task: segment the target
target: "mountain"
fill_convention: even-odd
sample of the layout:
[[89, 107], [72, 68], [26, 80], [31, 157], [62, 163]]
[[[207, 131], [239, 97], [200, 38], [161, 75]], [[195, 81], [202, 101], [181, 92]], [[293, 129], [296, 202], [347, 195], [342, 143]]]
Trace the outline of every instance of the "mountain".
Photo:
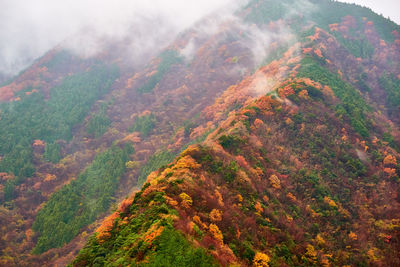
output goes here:
[[0, 88], [0, 180], [1, 217], [0, 265], [9, 266], [121, 266], [214, 266], [400, 266], [400, 134], [399, 130], [400, 86], [400, 26], [364, 7], [325, 0], [252, 0], [230, 15], [212, 14], [180, 34], [167, 48], [160, 48], [148, 62], [131, 64], [123, 54], [127, 52], [125, 44], [111, 43], [106, 51], [85, 59], [59, 46], [48, 52], [30, 67]]

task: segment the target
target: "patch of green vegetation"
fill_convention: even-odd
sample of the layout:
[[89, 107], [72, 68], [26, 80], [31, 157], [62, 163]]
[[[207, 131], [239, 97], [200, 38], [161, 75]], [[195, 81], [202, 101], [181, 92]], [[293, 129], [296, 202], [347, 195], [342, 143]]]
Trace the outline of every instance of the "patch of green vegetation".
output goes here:
[[201, 152], [198, 154], [192, 155], [195, 159], [198, 162], [203, 166], [204, 166], [206, 170], [214, 174], [218, 174], [221, 175], [225, 182], [229, 183], [233, 182], [239, 169], [239, 167], [235, 160], [230, 161], [229, 164], [226, 164], [218, 158], [217, 157], [213, 157], [205, 147], [200, 147]]
[[49, 61], [44, 64], [43, 65], [49, 69], [52, 70], [52, 69], [61, 68], [65, 65], [70, 64], [74, 57], [71, 53], [66, 50], [63, 50], [59, 51], [55, 54], [53, 56]]
[[218, 138], [219, 142], [224, 149], [235, 150], [237, 150], [241, 144], [245, 143], [244, 142], [241, 138], [237, 136], [227, 135], [223, 135]]
[[150, 114], [148, 115], [144, 115], [137, 118], [134, 123], [129, 129], [129, 131], [134, 132], [139, 132], [145, 137], [147, 137], [149, 134], [154, 128], [157, 121], [156, 116], [155, 118], [154, 114]]
[[[90, 71], [65, 78], [61, 84], [51, 89], [49, 100], [45, 101], [41, 92], [34, 92], [29, 95], [20, 94], [21, 100], [0, 104], [0, 111], [1, 115], [0, 126], [0, 154], [4, 157], [0, 162], [0, 172], [5, 172], [14, 174], [17, 178], [12, 182], [14, 186], [19, 184], [34, 173], [34, 167], [32, 161], [33, 154], [31, 146], [34, 140], [39, 139], [44, 141], [48, 144], [52, 144], [58, 140], [70, 140], [72, 136], [71, 131], [72, 127], [82, 121], [89, 111], [94, 102], [108, 92], [112, 84], [119, 75], [118, 67], [98, 66], [94, 66]], [[47, 152], [54, 151], [45, 155], [46, 159], [54, 162], [58, 161], [53, 145], [50, 145]], [[6, 201], [11, 199], [6, 197]], [[8, 188], [12, 188], [10, 184]]]
[[113, 194], [117, 188], [120, 177], [125, 172], [125, 163], [129, 160], [129, 156], [133, 151], [133, 145], [127, 145], [123, 148], [115, 146], [96, 156], [92, 163], [74, 180], [69, 184], [63, 187], [52, 195], [44, 207], [39, 211], [32, 228], [39, 236], [37, 243], [33, 251], [36, 254], [43, 253], [51, 248], [60, 247], [72, 240], [78, 234], [82, 227], [88, 225], [96, 220], [98, 215], [108, 210], [113, 199]]
[[251, 0], [245, 8], [246, 9], [250, 7], [251, 9], [250, 13], [244, 19], [249, 22], [261, 24], [267, 24], [272, 21], [280, 19], [286, 14], [287, 9], [285, 6], [284, 1], [264, 0], [265, 1], [257, 0]]
[[388, 107], [394, 111], [398, 116], [398, 112], [400, 107], [400, 79], [399, 79], [392, 74], [384, 74], [380, 79], [380, 84], [382, 88], [386, 91], [387, 96], [386, 100], [388, 104]]
[[138, 179], [138, 185], [141, 186], [146, 181], [147, 177], [150, 173], [159, 169], [165, 166], [173, 161], [178, 155], [180, 153], [187, 149], [191, 145], [195, 144], [200, 143], [206, 139], [207, 137], [213, 130], [209, 130], [201, 136], [195, 139], [181, 147], [181, 149], [177, 152], [172, 152], [167, 150], [163, 150], [156, 153], [152, 155], [146, 163], [146, 164], [141, 167]]
[[167, 227], [156, 241], [154, 246], [157, 246], [157, 252], [149, 257], [149, 263], [143, 265], [146, 266], [162, 267], [165, 266], [187, 266], [200, 267], [217, 266], [214, 262], [212, 256], [206, 254], [205, 250], [200, 248], [193, 248], [183, 235], [171, 227]]
[[185, 137], [189, 137], [191, 132], [196, 126], [191, 120], [186, 120], [183, 125], [184, 127], [184, 131]]
[[[203, 248], [196, 248], [187, 240], [183, 234], [173, 228], [174, 221], [167, 215], [177, 215], [177, 211], [171, 208], [165, 204], [164, 192], [152, 192], [144, 197], [141, 196], [147, 186], [144, 186], [141, 192], [137, 193], [130, 210], [131, 218], [127, 224], [123, 224], [118, 227], [118, 231], [111, 231], [111, 236], [100, 244], [96, 236], [92, 236], [87, 246], [81, 250], [74, 262], [74, 266], [94, 266], [98, 264], [102, 266], [170, 266], [216, 266], [212, 256], [208, 255]], [[150, 228], [162, 230], [161, 234], [152, 240], [145, 239]], [[153, 205], [149, 206], [150, 201]]]
[[354, 56], [357, 58], [370, 59], [373, 55], [375, 50], [373, 46], [371, 44], [366, 38], [367, 37], [360, 37], [360, 36], [355, 39], [351, 38], [345, 38], [339, 33], [334, 33], [334, 35], [339, 42]]
[[299, 68], [298, 77], [302, 77], [309, 78], [322, 84], [331, 87], [336, 97], [340, 98], [341, 103], [337, 105], [336, 112], [338, 117], [346, 117], [357, 133], [364, 137], [369, 137], [369, 132], [370, 124], [365, 115], [367, 112], [371, 111], [371, 107], [369, 107], [358, 91], [349, 84], [345, 82], [336, 74], [334, 74], [327, 69], [323, 67], [313, 59], [311, 57], [307, 57], [302, 60], [300, 70]]
[[354, 17], [359, 25], [363, 24], [362, 18], [365, 17], [369, 20], [373, 22], [376, 29], [380, 37], [386, 41], [390, 42], [394, 42], [394, 37], [392, 33], [395, 29], [400, 32], [400, 27], [390, 20], [384, 17], [373, 12], [371, 9], [353, 4], [342, 3], [337, 1], [325, 0], [312, 0], [309, 1], [316, 5], [316, 11], [311, 14], [311, 19], [315, 21], [319, 27], [329, 30], [329, 24], [337, 23], [341, 22], [343, 17], [350, 15]]
[[106, 112], [106, 105], [102, 106], [98, 113], [94, 114], [93, 115], [89, 121], [86, 127], [87, 132], [95, 136], [95, 138], [101, 137], [107, 130], [111, 123], [111, 122]]
[[152, 91], [157, 84], [161, 81], [164, 76], [169, 70], [173, 65], [182, 63], [183, 61], [182, 57], [181, 57], [177, 51], [173, 50], [167, 50], [160, 54], [161, 61], [157, 69], [157, 72], [148, 79], [144, 85], [136, 90], [140, 93], [147, 93]]
[[152, 172], [157, 170], [165, 165], [169, 164], [177, 156], [176, 154], [165, 150], [163, 151], [158, 152], [151, 156], [144, 166], [141, 167], [140, 172], [138, 179], [138, 185], [142, 185], [146, 180], [148, 175]]
[[59, 161], [61, 158], [60, 149], [60, 145], [56, 143], [47, 143], [45, 146], [45, 150], [43, 156], [44, 159], [50, 162], [55, 163], [59, 162]]
[[[252, 0], [244, 7], [244, 11], [250, 8], [250, 11], [245, 18], [246, 21], [258, 24], [266, 24], [287, 17], [289, 17], [291, 21], [290, 26], [295, 32], [299, 32], [301, 29], [301, 25], [310, 20], [314, 21], [318, 27], [322, 28], [329, 31], [329, 24], [340, 23], [344, 17], [349, 15], [354, 17], [359, 26], [363, 24], [362, 18], [365, 17], [370, 21], [372, 21], [380, 37], [388, 42], [394, 42], [394, 37], [392, 33], [396, 29], [400, 34], [400, 27], [395, 23], [389, 19], [377, 14], [370, 9], [353, 4], [343, 3], [337, 1], [325, 0], [309, 0], [308, 12], [298, 13], [297, 16], [292, 12], [296, 7], [295, 1], [291, 0], [273, 1], [275, 0]], [[352, 47], [349, 51], [353, 51]], [[299, 9], [305, 7], [301, 6]], [[367, 46], [363, 48], [368, 48]]]

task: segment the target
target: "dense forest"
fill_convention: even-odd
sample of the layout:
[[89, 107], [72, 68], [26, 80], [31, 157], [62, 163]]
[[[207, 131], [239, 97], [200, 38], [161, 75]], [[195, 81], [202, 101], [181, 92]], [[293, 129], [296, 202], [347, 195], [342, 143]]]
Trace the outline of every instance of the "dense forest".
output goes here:
[[1, 85], [0, 90], [0, 266], [395, 266], [400, 263], [400, 26], [364, 7], [327, 0], [251, 0], [227, 17], [214, 14], [181, 33], [168, 47], [161, 47], [142, 65], [129, 66], [117, 43], [109, 43], [110, 50], [91, 57], [79, 57], [61, 46], [49, 51], [17, 76]]

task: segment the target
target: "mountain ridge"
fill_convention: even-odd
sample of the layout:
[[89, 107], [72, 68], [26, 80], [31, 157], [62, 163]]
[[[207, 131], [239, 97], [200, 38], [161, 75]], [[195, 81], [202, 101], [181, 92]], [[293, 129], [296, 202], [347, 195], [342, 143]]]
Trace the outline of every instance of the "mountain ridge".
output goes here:
[[[149, 249], [138, 247], [136, 253], [116, 259], [121, 251], [108, 251], [102, 261], [108, 264], [124, 264], [136, 260], [140, 265], [147, 256], [154, 260], [153, 264], [160, 264], [160, 258], [151, 251], [161, 246], [160, 255], [165, 255], [166, 243], [170, 239], [182, 247], [185, 257], [198, 257], [206, 262], [215, 261], [223, 265], [235, 263], [243, 265], [252, 264], [254, 259], [269, 260], [271, 264], [351, 264], [397, 264], [398, 226], [395, 218], [377, 208], [380, 200], [394, 215], [398, 209], [398, 147], [400, 143], [398, 125], [398, 80], [399, 66], [393, 63], [399, 60], [399, 35], [383, 26], [388, 21], [371, 14], [378, 22], [354, 16], [347, 16], [351, 7], [360, 13], [370, 14], [353, 6], [324, 0], [318, 5], [338, 13], [329, 22], [313, 13], [320, 23], [313, 27], [307, 18], [296, 14], [279, 21], [285, 12], [271, 19], [264, 7], [271, 7], [271, 1], [251, 1], [241, 14], [249, 21], [257, 21], [257, 25], [224, 24], [209, 37], [198, 28], [184, 34], [141, 71], [133, 73], [122, 68], [108, 93], [98, 99], [78, 125], [73, 125], [71, 142], [58, 140], [51, 146], [39, 139], [32, 144], [33, 164], [38, 167], [32, 177], [14, 189], [16, 200], [6, 200], [6, 206], [16, 208], [17, 214], [4, 208], [2, 217], [17, 218], [28, 199], [32, 212], [23, 214], [30, 219], [21, 226], [9, 225], [10, 229], [25, 229], [14, 234], [24, 241], [28, 261], [19, 258], [18, 252], [2, 258], [4, 264], [33, 264], [57, 261], [57, 254], [69, 255], [65, 261], [70, 261], [77, 249], [53, 249], [41, 256], [28, 256], [43, 230], [30, 231], [31, 223], [47, 228], [43, 221], [76, 220], [76, 215], [68, 215], [51, 208], [66, 205], [81, 212], [80, 203], [92, 203], [86, 189], [81, 192], [83, 202], [74, 204], [64, 191], [81, 183], [100, 155], [106, 155], [111, 148], [122, 149], [129, 143], [134, 147], [121, 165], [121, 179], [116, 189], [105, 188], [98, 179], [99, 188], [111, 203], [114, 196], [121, 197], [148, 177], [148, 183], [140, 193], [125, 200], [113, 217], [104, 221], [98, 233], [113, 240], [122, 235], [119, 228], [129, 228], [140, 216], [135, 209], [146, 211], [141, 205], [143, 192], [160, 192], [154, 199], [167, 210], [154, 212], [154, 216], [167, 212], [162, 228], [157, 225], [138, 232], [152, 237], [138, 237], [132, 240], [153, 244]], [[235, 179], [249, 181], [252, 198], [241, 195], [247, 210], [243, 215], [257, 231], [264, 231], [272, 242], [295, 235], [298, 243], [276, 243], [275, 248], [258, 240], [255, 244], [235, 237], [225, 225], [234, 221], [226, 207], [209, 198], [203, 208], [208, 212], [197, 211], [203, 205], [198, 196], [216, 193], [215, 188], [205, 190], [192, 176], [182, 181], [165, 171], [151, 172], [166, 164], [186, 177], [194, 171], [201, 172], [200, 181], [230, 185]], [[319, 223], [321, 217], [325, 227], [334, 214], [354, 223], [353, 199], [346, 205], [340, 201], [350, 197], [347, 191], [338, 195], [339, 184], [361, 197], [365, 197], [351, 186], [354, 182], [370, 195], [387, 189], [388, 199], [372, 198], [373, 207], [366, 209], [377, 222], [366, 224], [374, 231], [391, 236], [388, 243], [384, 237], [365, 238], [365, 229], [347, 225], [338, 235], [356, 248], [328, 257], [339, 238], [331, 240], [328, 233], [315, 234], [305, 242], [292, 231], [315, 233], [309, 228], [299, 230], [292, 224], [304, 215]], [[41, 91], [48, 102], [59, 78], [75, 69], [87, 70], [102, 59], [77, 59], [63, 52], [47, 70], [39, 64], [32, 67], [38, 74], [28, 71], [20, 77], [22, 85], [15, 83], [1, 90], [12, 102], [24, 101]], [[292, 190], [297, 181], [292, 173], [302, 176], [305, 189], [319, 192], [321, 198], [316, 202]], [[113, 243], [107, 239], [101, 244], [93, 237], [74, 263], [80, 266], [95, 247]], [[84, 233], [81, 226], [74, 229], [79, 235], [77, 243], [80, 248], [88, 230], [93, 232], [98, 214], [85, 224]], [[255, 58], [258, 42], [256, 36], [268, 44], [268, 59]], [[231, 204], [241, 204], [225, 190], [219, 194]], [[287, 27], [294, 29], [296, 38], [288, 41], [283, 33]], [[158, 180], [169, 189], [178, 191], [165, 192], [157, 191]], [[275, 227], [291, 231], [288, 236], [275, 234]], [[196, 245], [194, 250], [185, 250], [185, 238]], [[256, 184], [269, 192], [268, 200], [264, 200]], [[276, 146], [265, 140], [263, 133], [271, 134]], [[202, 157], [202, 147], [186, 146], [201, 142], [206, 149]], [[330, 171], [340, 167], [349, 177]], [[304, 155], [300, 155], [298, 144], [305, 144]], [[182, 186], [198, 193], [180, 192]], [[21, 87], [22, 93], [10, 97], [10, 87], [13, 94]], [[311, 133], [309, 137], [298, 137], [295, 133]], [[298, 167], [303, 164], [309, 169], [304, 174]], [[355, 260], [346, 259], [345, 253], [351, 253]], [[61, 241], [59, 246], [69, 242], [73, 236]], [[315, 210], [314, 204], [322, 210], [322, 216]], [[277, 216], [270, 212], [274, 207], [279, 211]], [[292, 165], [277, 163], [286, 161], [284, 154]], [[261, 39], [263, 32], [272, 39]], [[190, 44], [198, 51], [190, 53]], [[43, 240], [51, 240], [51, 231]], [[343, 146], [338, 152], [333, 144]], [[146, 228], [151, 223], [142, 218]], [[256, 233], [250, 233], [249, 238], [254, 240]], [[27, 85], [34, 85], [30, 90], [23, 89]], [[288, 186], [290, 192], [279, 192]], [[13, 242], [1, 246], [5, 250]], [[271, 162], [266, 151], [273, 154]], [[45, 76], [50, 85], [41, 81]], [[4, 240], [14, 240], [8, 234]], [[6, 182], [15, 178], [1, 178]], [[27, 187], [33, 192], [23, 193]], [[316, 155], [326, 161], [317, 161]], [[112, 59], [111, 63], [118, 63], [118, 59]], [[340, 181], [331, 182], [333, 176]], [[276, 10], [285, 6], [279, 3]], [[306, 146], [309, 140], [314, 147]], [[247, 232], [241, 228], [233, 231]]]

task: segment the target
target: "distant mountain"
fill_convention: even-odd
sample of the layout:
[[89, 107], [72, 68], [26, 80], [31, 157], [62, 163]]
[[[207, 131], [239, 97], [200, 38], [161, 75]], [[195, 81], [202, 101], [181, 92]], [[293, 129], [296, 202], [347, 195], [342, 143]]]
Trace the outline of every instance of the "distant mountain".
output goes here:
[[81, 58], [59, 47], [52, 50], [0, 89], [0, 181], [1, 217], [0, 266], [62, 266], [70, 263], [74, 266], [253, 266], [400, 266], [400, 118], [400, 26], [363, 7], [326, 0], [253, 0], [232, 15], [212, 14], [184, 32], [172, 43], [145, 64], [130, 64], [119, 48], [124, 44], [110, 43], [108, 51], [90, 58]]

